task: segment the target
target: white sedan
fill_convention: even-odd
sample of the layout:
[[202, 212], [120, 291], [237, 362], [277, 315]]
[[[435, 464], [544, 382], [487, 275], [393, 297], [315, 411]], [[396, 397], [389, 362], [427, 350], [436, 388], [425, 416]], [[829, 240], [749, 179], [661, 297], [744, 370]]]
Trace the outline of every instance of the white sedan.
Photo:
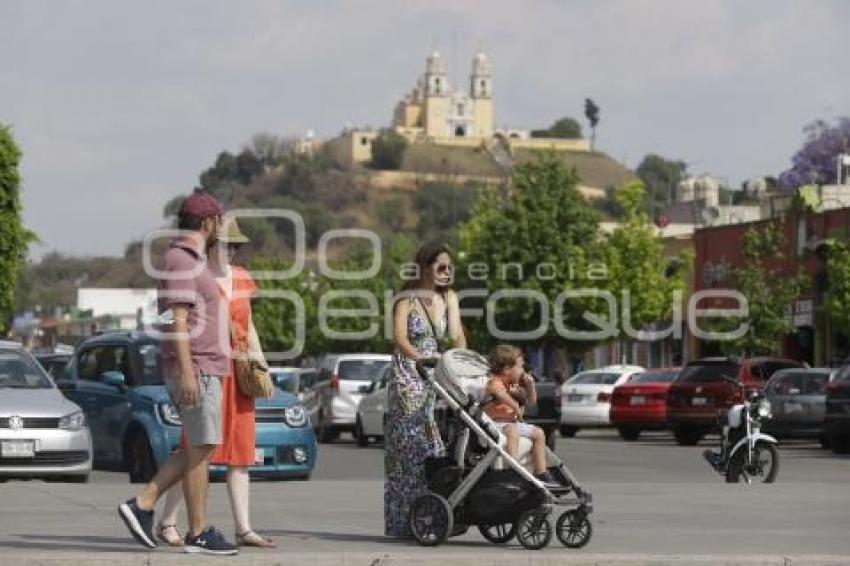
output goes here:
[[390, 364], [379, 379], [365, 390], [366, 396], [362, 398], [358, 405], [356, 419], [354, 435], [358, 445], [363, 447], [368, 446], [370, 440], [381, 440], [384, 434], [384, 425], [387, 403], [387, 385], [393, 370]]
[[562, 387], [561, 410], [561, 424], [560, 431], [563, 436], [573, 437], [581, 428], [610, 426], [610, 398], [615, 387], [629, 380], [633, 374], [645, 371], [644, 367], [625, 365], [615, 365], [581, 372], [571, 377]]

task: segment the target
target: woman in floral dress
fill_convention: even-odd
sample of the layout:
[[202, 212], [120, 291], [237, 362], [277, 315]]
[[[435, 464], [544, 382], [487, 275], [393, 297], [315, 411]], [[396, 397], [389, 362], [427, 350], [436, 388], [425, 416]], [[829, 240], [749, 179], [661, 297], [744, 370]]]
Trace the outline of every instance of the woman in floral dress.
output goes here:
[[414, 365], [418, 359], [433, 356], [444, 350], [440, 345], [442, 340], [450, 341], [450, 347], [463, 348], [466, 344], [460, 319], [457, 295], [451, 290], [452, 274], [451, 256], [445, 246], [425, 244], [418, 250], [414, 260], [418, 268], [417, 277], [405, 285], [394, 309], [394, 337], [393, 376], [388, 387], [388, 403], [385, 430], [385, 535], [392, 537], [406, 538], [411, 536], [408, 517], [410, 503], [427, 489], [424, 479], [424, 462], [428, 457], [441, 456], [445, 450], [434, 419], [435, 392], [429, 384], [419, 378]]

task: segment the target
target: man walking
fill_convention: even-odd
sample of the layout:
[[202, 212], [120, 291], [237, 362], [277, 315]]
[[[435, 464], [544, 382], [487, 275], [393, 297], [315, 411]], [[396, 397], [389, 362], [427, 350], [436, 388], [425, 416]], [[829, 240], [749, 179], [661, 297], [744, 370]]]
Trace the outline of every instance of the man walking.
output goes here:
[[183, 203], [178, 214], [178, 228], [185, 232], [172, 242], [165, 256], [158, 292], [158, 306], [164, 333], [161, 342], [163, 371], [167, 385], [181, 416], [186, 445], [183, 450], [173, 453], [153, 478], [136, 497], [120, 505], [119, 514], [134, 538], [147, 547], [154, 548], [153, 521], [155, 502], [172, 486], [182, 479], [189, 520], [189, 528], [185, 540], [184, 552], [228, 555], [237, 553], [236, 547], [225, 540], [222, 534], [206, 523], [206, 504], [208, 481], [209, 457], [221, 440], [221, 378], [226, 374], [229, 361], [225, 349], [229, 335], [229, 318], [214, 277], [206, 265], [206, 248], [213, 240], [221, 224], [222, 207], [211, 195], [196, 189]]

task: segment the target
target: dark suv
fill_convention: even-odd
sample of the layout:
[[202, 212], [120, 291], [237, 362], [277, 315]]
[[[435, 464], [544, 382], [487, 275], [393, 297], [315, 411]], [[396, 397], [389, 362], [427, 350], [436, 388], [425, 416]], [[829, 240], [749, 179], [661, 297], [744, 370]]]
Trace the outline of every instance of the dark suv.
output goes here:
[[846, 361], [827, 387], [826, 396], [826, 409], [824, 425], [824, 430], [827, 442], [836, 454], [845, 454], [850, 453], [850, 361]]
[[719, 411], [730, 408], [734, 404], [741, 401], [741, 391], [739, 387], [723, 379], [723, 376], [741, 381], [744, 385], [747, 392], [763, 390], [768, 379], [777, 371], [786, 368], [797, 368], [801, 367], [797, 362], [780, 358], [758, 357], [743, 359], [732, 357], [716, 357], [692, 361], [685, 366], [679, 377], [670, 387], [667, 397], [667, 418], [676, 440], [681, 445], [696, 445], [705, 434], [717, 427], [717, 419]]

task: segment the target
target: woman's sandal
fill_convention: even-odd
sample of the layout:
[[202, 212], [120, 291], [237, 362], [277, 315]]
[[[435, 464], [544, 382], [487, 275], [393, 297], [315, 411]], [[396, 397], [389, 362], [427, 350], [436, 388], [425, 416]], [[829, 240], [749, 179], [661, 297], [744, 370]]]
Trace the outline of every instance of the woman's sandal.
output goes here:
[[157, 538], [171, 546], [176, 547], [184, 546], [184, 541], [179, 531], [177, 530], [176, 525], [166, 525], [161, 523], [157, 525], [156, 533], [157, 531]]
[[266, 537], [261, 536], [252, 529], [250, 529], [240, 534], [236, 534], [236, 544], [239, 546], [257, 547], [266, 548], [274, 548], [277, 546], [274, 541]]

